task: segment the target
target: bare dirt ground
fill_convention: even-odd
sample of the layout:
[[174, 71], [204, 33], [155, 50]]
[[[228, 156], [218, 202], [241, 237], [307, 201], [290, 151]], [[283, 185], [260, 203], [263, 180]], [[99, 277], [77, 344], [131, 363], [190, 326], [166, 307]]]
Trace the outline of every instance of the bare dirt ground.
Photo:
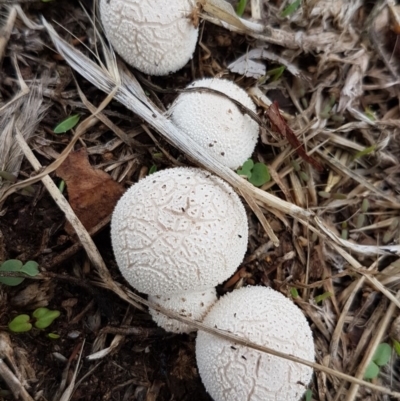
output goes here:
[[[118, 271], [110, 244], [109, 225], [111, 210], [123, 190], [147, 175], [150, 169], [200, 164], [229, 181], [246, 198], [250, 227], [248, 252], [236, 275], [218, 289], [219, 295], [244, 285], [268, 285], [292, 298], [308, 317], [314, 333], [317, 364], [309, 389], [313, 400], [386, 400], [399, 398], [400, 384], [399, 358], [394, 349], [400, 340], [400, 328], [393, 324], [400, 306], [399, 216], [400, 202], [400, 130], [399, 88], [400, 10], [391, 1], [343, 0], [304, 0], [299, 8], [284, 17], [289, 1], [249, 1], [243, 19], [253, 18], [256, 26], [247, 26], [220, 9], [221, 2], [205, 2], [200, 10], [200, 38], [193, 59], [181, 70], [166, 77], [146, 77], [118, 62], [118, 68], [103, 66], [89, 78], [90, 60], [97, 65], [107, 54], [89, 17], [93, 16], [93, 1], [0, 1], [2, 26], [0, 33], [0, 262], [13, 259], [37, 261], [41, 273], [13, 287], [0, 284], [0, 400], [160, 400], [210, 400], [197, 373], [194, 351], [194, 335], [171, 335], [155, 326], [139, 296], [130, 290]], [[154, 115], [161, 116], [180, 90], [199, 77], [217, 76], [231, 79], [247, 90], [257, 104], [262, 134], [252, 159], [267, 164], [272, 179], [258, 190], [216, 165], [197, 159], [162, 125], [143, 112], [136, 98], [113, 89], [112, 78], [117, 76], [144, 90]], [[10, 332], [7, 325], [16, 315], [29, 314], [39, 306], [62, 312], [48, 329], [18, 334]], [[359, 383], [380, 343], [388, 343], [392, 348], [391, 359], [366, 386]], [[87, 228], [66, 222], [65, 206], [51, 186], [65, 181], [64, 195]], [[279, 126], [271, 120], [271, 101], [276, 101], [298, 142], [287, 134], [285, 122]], [[56, 134], [53, 129], [68, 116], [80, 114], [80, 123], [66, 133]], [[230, 65], [246, 54], [245, 64]], [[70, 155], [77, 158], [69, 164], [60, 165]], [[49, 338], [48, 333], [58, 334], [58, 339]], [[273, 69], [284, 66], [282, 74]]]

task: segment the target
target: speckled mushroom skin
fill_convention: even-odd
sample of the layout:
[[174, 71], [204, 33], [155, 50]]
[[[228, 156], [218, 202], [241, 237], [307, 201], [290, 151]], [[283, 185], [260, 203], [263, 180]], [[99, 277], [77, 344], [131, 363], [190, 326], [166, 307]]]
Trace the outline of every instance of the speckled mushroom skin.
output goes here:
[[182, 68], [191, 58], [195, 49], [199, 29], [192, 24], [191, 13], [195, 8], [196, 0], [175, 0], [171, 1], [161, 0], [100, 0], [100, 10], [101, 20], [107, 37], [118, 54], [128, 63], [144, 73], [152, 75], [166, 75]]
[[112, 216], [111, 229], [112, 243], [117, 263], [125, 279], [140, 292], [152, 295], [161, 295], [177, 293], [194, 289], [198, 291], [211, 288], [229, 278], [241, 262], [247, 249], [248, 231], [247, 218], [244, 207], [238, 196], [230, 186], [222, 180], [201, 169], [183, 167], [164, 170], [153, 174], [143, 179], [129, 189], [119, 201]]
[[[215, 157], [219, 162], [232, 169], [238, 169], [245, 161], [251, 157], [258, 139], [259, 131], [259, 126], [250, 116], [244, 113], [229, 99], [217, 94], [199, 91], [180, 94], [170, 109], [171, 117], [174, 124], [195, 141], [208, 153]], [[191, 83], [187, 88], [198, 88], [203, 87], [213, 89], [224, 93], [252, 111], [256, 113], [256, 106], [244, 90], [234, 83], [228, 80], [213, 78], [206, 78]]]
[[[196, 342], [196, 357], [200, 375], [207, 391], [215, 401], [299, 401], [311, 379], [313, 370], [309, 367], [251, 349], [201, 331], [199, 331]], [[300, 309], [291, 301], [280, 293], [269, 288], [256, 286], [242, 288], [224, 296], [214, 305], [203, 321], [206, 325], [227, 331], [261, 345], [314, 362], [314, 347], [312, 333], [307, 321]]]

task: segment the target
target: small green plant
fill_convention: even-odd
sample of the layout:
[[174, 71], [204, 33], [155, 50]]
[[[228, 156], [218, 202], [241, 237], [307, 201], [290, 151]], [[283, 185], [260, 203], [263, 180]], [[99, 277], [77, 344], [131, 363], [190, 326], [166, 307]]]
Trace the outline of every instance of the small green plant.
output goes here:
[[[41, 307], [43, 308], [38, 308], [32, 313], [32, 317], [26, 314], [22, 314], [15, 317], [8, 325], [9, 330], [15, 333], [29, 332], [32, 328], [32, 323], [36, 328], [40, 329], [44, 329], [48, 327], [52, 324], [54, 320], [60, 316], [60, 312], [57, 310], [50, 310], [47, 308]], [[57, 338], [57, 334], [51, 333], [52, 337], [48, 336], [51, 338]]]
[[400, 342], [397, 341], [393, 339], [393, 347], [397, 355], [400, 356]]
[[386, 365], [389, 361], [391, 357], [392, 347], [387, 343], [382, 343], [378, 345], [378, 346], [372, 359], [365, 372], [364, 377], [365, 380], [370, 380], [376, 378], [379, 374], [380, 368]]
[[291, 15], [299, 8], [301, 4], [301, 0], [295, 0], [294, 2], [290, 4], [282, 11], [281, 16], [283, 18], [284, 18]]
[[255, 186], [259, 187], [270, 181], [270, 175], [268, 169], [266, 165], [262, 163], [254, 163], [252, 159], [248, 159], [243, 165], [237, 172], [239, 175], [246, 176], [249, 182]]
[[79, 114], [75, 114], [70, 116], [61, 122], [55, 127], [53, 131], [55, 134], [59, 134], [64, 133], [73, 128], [77, 125], [79, 121], [81, 116]]
[[271, 80], [272, 82], [276, 82], [282, 75], [286, 69], [286, 67], [284, 66], [281, 66], [274, 68], [266, 72], [266, 76], [271, 77]]
[[373, 145], [371, 146], [366, 148], [356, 153], [353, 158], [355, 160], [367, 155], [371, 154], [372, 153], [376, 150], [377, 146], [378, 145]]
[[[38, 263], [33, 261], [29, 261], [24, 264], [20, 261], [15, 259], [11, 259], [4, 262], [0, 265], [0, 272], [19, 272], [24, 273], [32, 277], [36, 276], [39, 272], [38, 267]], [[0, 277], [0, 283], [10, 286], [16, 286], [23, 282], [26, 279], [22, 277]]]
[[331, 297], [332, 295], [332, 293], [328, 292], [324, 292], [324, 293], [319, 295], [314, 298], [314, 300], [317, 304], [320, 303], [325, 300]]
[[157, 166], [153, 164], [150, 168], [148, 174], [149, 175], [150, 175], [156, 172], [157, 170]]
[[236, 14], [240, 17], [242, 17], [244, 13], [247, 4], [247, 0], [239, 0], [237, 5], [236, 8]]
[[311, 401], [312, 399], [312, 392], [309, 388], [305, 393], [305, 401]]

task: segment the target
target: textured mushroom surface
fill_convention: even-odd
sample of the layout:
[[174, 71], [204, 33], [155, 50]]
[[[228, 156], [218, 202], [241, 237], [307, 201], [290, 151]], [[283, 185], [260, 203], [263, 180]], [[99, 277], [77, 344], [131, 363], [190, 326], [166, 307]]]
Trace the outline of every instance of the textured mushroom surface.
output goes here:
[[[213, 93], [200, 91], [180, 94], [170, 109], [171, 116], [173, 123], [205, 149], [205, 151], [212, 155], [223, 164], [232, 169], [238, 169], [252, 154], [256, 144], [259, 132], [259, 126], [251, 117], [243, 113], [229, 98]], [[256, 108], [253, 102], [244, 90], [234, 83], [228, 80], [213, 78], [206, 78], [192, 83], [187, 88], [196, 88], [203, 87], [213, 89], [224, 93], [231, 98], [239, 102], [255, 113]]]
[[[160, 296], [149, 296], [148, 300], [156, 305], [161, 306], [171, 311], [175, 312], [184, 317], [188, 317], [198, 321], [202, 321], [204, 317], [217, 300], [216, 291], [214, 288], [202, 291], [196, 291]], [[150, 313], [154, 321], [161, 327], [170, 332], [179, 333], [188, 333], [196, 330], [196, 329], [186, 324], [180, 322], [154, 310], [155, 309], [150, 309]]]
[[113, 213], [111, 224], [111, 233], [113, 248], [117, 263], [123, 275], [130, 284], [139, 291], [151, 295], [162, 295], [193, 290], [199, 291], [214, 287], [231, 276], [241, 262], [247, 249], [248, 229], [247, 218], [244, 207], [238, 196], [230, 186], [222, 180], [201, 169], [183, 167], [163, 170], [148, 176], [132, 186], [120, 199]]
[[168, 2], [164, 0], [100, 0], [100, 11], [101, 19], [106, 35], [117, 53], [131, 65], [144, 73], [152, 75], [166, 75], [182, 68], [191, 58], [195, 49], [198, 34], [198, 30], [193, 24], [191, 17], [196, 10], [196, 0], [176, 0]]
[[[284, 401], [297, 401], [302, 397], [312, 377], [312, 368], [251, 349], [207, 333], [199, 331], [196, 342], [196, 355], [199, 372], [206, 389], [215, 401]], [[314, 347], [312, 333], [307, 321], [300, 309], [291, 301], [278, 292], [266, 287], [245, 287], [223, 296], [211, 309], [202, 322], [207, 325], [225, 330], [263, 346], [314, 362]]]

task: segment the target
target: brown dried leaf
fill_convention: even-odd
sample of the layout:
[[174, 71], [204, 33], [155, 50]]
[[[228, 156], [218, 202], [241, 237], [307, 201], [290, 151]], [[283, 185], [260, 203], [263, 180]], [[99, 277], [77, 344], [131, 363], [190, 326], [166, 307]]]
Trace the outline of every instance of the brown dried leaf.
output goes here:
[[[56, 171], [57, 176], [62, 178], [66, 182], [70, 204], [75, 213], [87, 230], [91, 229], [112, 213], [117, 202], [124, 192], [123, 186], [112, 179], [108, 174], [101, 170], [94, 169], [90, 164], [87, 155], [86, 149], [82, 148], [77, 151], [70, 153], [68, 157]], [[72, 235], [74, 232], [70, 225], [66, 224], [65, 230]]]

